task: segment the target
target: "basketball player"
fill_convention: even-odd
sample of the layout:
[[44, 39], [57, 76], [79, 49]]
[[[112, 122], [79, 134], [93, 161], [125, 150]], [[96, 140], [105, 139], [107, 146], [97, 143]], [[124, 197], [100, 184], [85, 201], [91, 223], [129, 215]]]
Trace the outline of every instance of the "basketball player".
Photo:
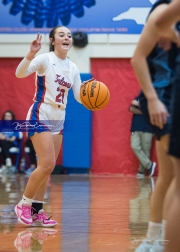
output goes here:
[[[143, 92], [140, 98], [140, 106], [144, 115], [151, 123], [152, 127], [157, 139], [156, 144], [156, 148], [159, 167], [159, 172], [155, 187], [150, 200], [150, 218], [146, 238], [135, 251], [137, 252], [154, 251], [162, 251], [163, 248], [157, 241], [164, 238], [164, 234], [161, 234], [165, 229], [167, 209], [163, 216], [163, 205], [166, 193], [170, 185], [173, 178], [173, 164], [170, 157], [167, 152], [168, 150], [169, 135], [170, 131], [169, 125], [171, 117], [170, 116], [170, 106], [173, 101], [174, 91], [174, 85], [173, 80], [176, 64], [176, 57], [179, 52], [179, 50], [175, 44], [161, 39], [159, 44], [157, 44], [157, 36], [150, 36], [155, 34], [157, 17], [167, 8], [170, 1], [166, 0], [158, 0], [153, 6], [132, 59], [132, 64]], [[169, 31], [168, 37], [171, 38], [172, 33], [170, 28]], [[169, 196], [167, 199], [169, 203], [171, 199]]]
[[[165, 203], [164, 208], [168, 208], [167, 217], [167, 223], [166, 228], [165, 239], [169, 241], [165, 246], [165, 252], [180, 252], [180, 216], [179, 212], [180, 206], [180, 108], [180, 73], [179, 69], [180, 65], [180, 54], [178, 54], [176, 59], [177, 65], [175, 75], [175, 79], [174, 84], [176, 88], [172, 122], [172, 126], [170, 139], [169, 152], [172, 158], [174, 166], [174, 175], [175, 173], [174, 179], [168, 191], [165, 199]], [[158, 18], [156, 23], [160, 29], [160, 32], [166, 32], [168, 27], [172, 26], [176, 22], [180, 19], [180, 0], [173, 0], [169, 5], [169, 6]], [[176, 37], [178, 46], [180, 46], [180, 38], [178, 33], [174, 31], [174, 37]], [[172, 201], [170, 205], [168, 203], [168, 198], [172, 196]]]
[[[72, 46], [72, 35], [69, 29], [62, 26], [58, 26], [51, 30], [49, 35], [50, 43], [50, 52], [36, 56], [36, 54], [41, 48], [41, 41], [42, 37], [39, 33], [36, 39], [30, 44], [30, 50], [24, 59], [21, 61], [16, 70], [16, 76], [19, 78], [24, 78], [35, 72], [36, 72], [36, 90], [33, 101], [34, 101], [27, 114], [27, 120], [32, 120], [39, 123], [44, 126], [28, 132], [28, 135], [31, 139], [38, 158], [38, 166], [32, 173], [30, 176], [21, 201], [15, 206], [15, 210], [19, 222], [26, 225], [32, 225], [34, 224], [46, 227], [53, 227], [58, 223], [54, 220], [51, 220], [43, 210], [43, 201], [46, 190], [48, 178], [55, 166], [58, 155], [61, 147], [62, 139], [62, 133], [65, 117], [65, 113], [67, 101], [68, 91], [72, 88], [76, 100], [81, 103], [80, 100], [80, 93], [81, 81], [78, 69], [74, 63], [67, 58], [67, 54]], [[33, 215], [30, 214], [33, 209]]]

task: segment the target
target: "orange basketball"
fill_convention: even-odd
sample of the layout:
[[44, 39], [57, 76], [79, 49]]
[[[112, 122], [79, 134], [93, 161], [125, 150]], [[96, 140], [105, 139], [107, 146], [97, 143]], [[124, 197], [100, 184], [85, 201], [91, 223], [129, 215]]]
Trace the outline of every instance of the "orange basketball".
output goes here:
[[109, 90], [105, 84], [99, 81], [95, 80], [88, 82], [81, 87], [80, 94], [80, 98], [82, 103], [87, 109], [95, 111], [95, 110], [99, 110], [105, 107], [108, 103], [110, 98], [110, 94]]

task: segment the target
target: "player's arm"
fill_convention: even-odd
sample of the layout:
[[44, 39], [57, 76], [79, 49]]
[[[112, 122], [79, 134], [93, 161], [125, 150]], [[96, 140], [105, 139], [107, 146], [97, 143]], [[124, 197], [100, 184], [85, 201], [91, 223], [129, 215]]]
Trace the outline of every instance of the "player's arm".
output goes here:
[[75, 99], [80, 103], [82, 103], [80, 97], [80, 91], [81, 87], [90, 81], [92, 81], [95, 79], [93, 78], [92, 78], [86, 81], [82, 82], [81, 80], [79, 71], [77, 67], [76, 68], [76, 74], [74, 80], [74, 82], [72, 88]]
[[41, 54], [37, 56], [31, 61], [30, 61], [25, 58], [21, 61], [16, 70], [16, 77], [21, 78], [27, 77], [28, 76], [33, 73], [37, 72], [39, 76], [40, 75], [44, 75], [45, 72], [48, 66], [49, 62], [49, 60], [47, 54]]
[[39, 33], [34, 41], [33, 40], [30, 46], [30, 49], [25, 58], [21, 61], [16, 70], [16, 77], [21, 78], [23, 78], [31, 74], [33, 72], [29, 72], [27, 71], [29, 66], [31, 62], [34, 58], [37, 53], [41, 48], [41, 41], [42, 37]]
[[173, 24], [180, 20], [180, 0], [172, 0], [172, 1], [168, 6], [168, 8], [163, 11], [165, 12], [160, 13], [160, 14], [156, 21], [156, 25], [157, 25], [159, 29], [166, 32], [167, 28], [168, 27], [169, 27]]
[[159, 34], [161, 34], [163, 36], [167, 36], [168, 33], [171, 32], [171, 36], [170, 37], [171, 41], [172, 41], [178, 45], [176, 46], [180, 46], [180, 42], [179, 33], [176, 29], [174, 24], [180, 20], [180, 0], [172, 0], [172, 1], [169, 5], [168, 3], [168, 8], [165, 9], [164, 12], [160, 13], [160, 14], [157, 18], [156, 22], [155, 23], [156, 26], [159, 30]]
[[151, 123], [162, 128], [165, 123], [166, 123], [167, 119], [168, 113], [164, 105], [158, 98], [155, 90], [152, 84], [152, 82], [147, 62], [147, 58], [155, 46], [157, 42], [160, 38], [160, 33], [159, 35], [158, 29], [155, 24], [156, 20], [160, 13], [161, 13], [166, 9], [168, 5], [166, 4], [162, 4], [157, 7], [150, 15], [146, 24], [143, 30], [131, 61], [133, 67], [135, 72], [141, 88], [147, 99], [148, 103], [148, 108], [150, 116]]
[[82, 82], [81, 81], [80, 75], [78, 69], [76, 71], [75, 79], [74, 77], [74, 82], [72, 86], [73, 94], [74, 94], [74, 98], [75, 98], [77, 102], [82, 103], [80, 99], [80, 90]]

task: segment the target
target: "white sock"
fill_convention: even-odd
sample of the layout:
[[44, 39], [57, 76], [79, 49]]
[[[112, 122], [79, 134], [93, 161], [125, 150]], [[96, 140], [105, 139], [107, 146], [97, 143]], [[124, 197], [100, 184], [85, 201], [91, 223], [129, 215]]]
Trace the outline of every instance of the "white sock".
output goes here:
[[162, 220], [162, 224], [161, 233], [161, 240], [162, 242], [165, 241], [165, 237], [166, 225], [167, 221], [166, 220]]
[[161, 235], [162, 225], [162, 223], [157, 223], [149, 221], [148, 225], [148, 229], [146, 237], [147, 237], [147, 240], [153, 240], [151, 239], [155, 240], [159, 240]]
[[24, 194], [21, 201], [22, 203], [23, 204], [28, 205], [32, 205], [32, 203], [33, 199], [31, 199], [27, 198]]

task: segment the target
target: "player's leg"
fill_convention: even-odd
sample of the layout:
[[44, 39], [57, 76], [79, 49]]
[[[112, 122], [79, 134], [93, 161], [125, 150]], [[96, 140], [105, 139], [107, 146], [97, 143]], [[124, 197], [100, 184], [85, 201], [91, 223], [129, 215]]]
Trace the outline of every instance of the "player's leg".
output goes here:
[[[49, 176], [42, 184], [39, 188], [33, 200], [32, 206], [33, 208], [33, 218], [32, 216], [33, 221], [33, 225], [39, 226], [50, 227], [57, 225], [57, 222], [47, 217], [47, 214], [44, 212], [43, 207], [44, 196], [46, 192], [49, 178]], [[56, 135], [52, 135], [53, 139], [54, 148], [55, 154], [55, 159], [57, 159], [62, 143], [62, 134], [54, 134]]]
[[165, 240], [168, 242], [165, 242], [165, 252], [179, 252], [180, 250], [180, 238], [179, 240], [180, 234], [180, 216], [179, 212], [180, 206], [180, 158], [177, 158], [173, 157], [173, 161], [175, 172], [175, 176], [174, 181], [175, 185], [174, 187], [174, 191], [172, 194], [172, 201], [167, 214], [167, 219], [165, 235]]
[[[147, 233], [146, 235], [146, 241], [142, 243], [140, 245], [136, 250], [136, 252], [140, 252], [145, 250], [143, 249], [154, 249], [158, 244], [155, 242], [161, 239], [162, 224], [163, 214], [163, 205], [165, 196], [173, 177], [173, 167], [172, 162], [169, 155], [167, 154], [168, 136], [169, 135], [164, 135], [166, 136], [161, 137], [161, 141], [156, 141], [156, 148], [158, 163], [158, 175], [157, 180], [155, 184], [154, 190], [151, 195], [150, 202], [150, 218], [149, 220]], [[152, 241], [152, 243], [145, 242], [148, 241]]]
[[23, 198], [15, 208], [16, 213], [20, 222], [27, 225], [31, 225], [33, 223], [31, 215], [31, 208], [32, 202], [35, 196], [37, 191], [44, 182], [47, 181], [48, 176], [50, 175], [54, 168], [56, 160], [55, 156], [54, 143], [53, 139], [52, 134], [51, 132], [42, 132], [40, 133], [36, 133], [30, 138], [32, 139], [35, 150], [38, 157], [38, 165], [37, 167], [30, 176], [24, 192]]
[[166, 135], [162, 137], [160, 141], [156, 141], [156, 148], [158, 163], [158, 175], [154, 190], [151, 196], [150, 205], [150, 210], [151, 208], [150, 215], [150, 221], [156, 223], [161, 223], [162, 219], [163, 205], [164, 198], [170, 184], [173, 178], [173, 166], [172, 161], [170, 157], [167, 153], [168, 139], [169, 137], [170, 136]]
[[[180, 251], [180, 216], [179, 212], [180, 206], [180, 109], [179, 111], [180, 103], [180, 93], [179, 76], [177, 75], [178, 78], [175, 84], [174, 100], [173, 107], [172, 119], [171, 130], [170, 139], [169, 150], [169, 154], [172, 156], [174, 169], [174, 178], [173, 183], [175, 184], [171, 184], [171, 190], [175, 190], [171, 192], [172, 200], [170, 206], [169, 204], [169, 209], [167, 213], [167, 220], [165, 234], [165, 240], [169, 240], [168, 241], [165, 245], [165, 252], [173, 252]], [[168, 204], [167, 201], [167, 197], [165, 203]]]
[[50, 175], [54, 168], [56, 160], [55, 155], [54, 144], [52, 134], [51, 132], [42, 132], [40, 133], [36, 133], [31, 137], [36, 153], [38, 157], [38, 165], [37, 167], [31, 175], [28, 181], [28, 183], [24, 192], [25, 196], [29, 198], [34, 198], [36, 193], [45, 180], [46, 181], [49, 175]]
[[[166, 240], [170, 241], [165, 245], [165, 252], [173, 252], [180, 251], [180, 213], [179, 215], [180, 207], [180, 108], [180, 84], [179, 65], [177, 65], [176, 69], [175, 78], [176, 78], [174, 83], [173, 84], [173, 93], [171, 119], [171, 130], [169, 148], [169, 153], [172, 157], [173, 161], [174, 173], [174, 188], [172, 183], [171, 187], [171, 191], [173, 189], [175, 190], [170, 194], [172, 195], [172, 199], [171, 203], [168, 208], [167, 216], [167, 220], [165, 234], [165, 240]], [[178, 64], [180, 64], [180, 59], [179, 54], [176, 59]], [[167, 197], [166, 200], [165, 204], [167, 204]]]
[[[34, 200], [41, 201], [45, 200], [44, 199], [44, 196], [46, 192], [47, 182], [48, 184], [48, 179], [47, 177], [45, 181], [44, 181], [36, 192], [35, 197], [34, 195]], [[61, 148], [62, 140], [62, 135], [60, 134], [58, 135], [52, 135], [53, 141], [53, 146], [55, 154], [55, 160], [56, 160], [59, 154], [60, 148]], [[39, 165], [39, 157], [38, 159], [38, 167]], [[54, 165], [53, 169], [55, 167]]]
[[175, 179], [173, 178], [171, 183], [169, 187], [165, 196], [165, 197], [163, 205], [163, 215], [162, 226], [161, 239], [160, 239], [162, 244], [164, 245], [165, 241], [166, 230], [167, 218], [169, 211], [170, 207], [172, 204], [174, 195], [175, 187]]

